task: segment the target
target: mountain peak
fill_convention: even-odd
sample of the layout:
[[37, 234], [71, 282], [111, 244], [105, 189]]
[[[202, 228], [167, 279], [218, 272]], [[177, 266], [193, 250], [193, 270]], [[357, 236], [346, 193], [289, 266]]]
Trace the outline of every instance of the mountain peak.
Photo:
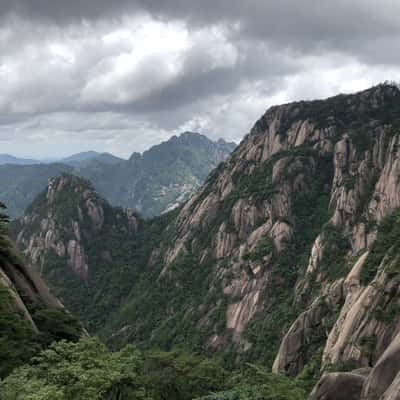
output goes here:
[[96, 157], [100, 155], [100, 153], [95, 151], [86, 151], [84, 152], [80, 152], [64, 158], [61, 160], [64, 162], [77, 162], [91, 159]]
[[66, 164], [80, 167], [89, 164], [93, 162], [99, 162], [109, 164], [115, 164], [125, 161], [118, 157], [117, 157], [110, 153], [106, 152], [101, 153], [94, 151], [86, 151], [88, 152], [83, 152], [75, 154], [60, 160], [60, 162]]
[[75, 221], [82, 221], [88, 217], [87, 222], [91, 222], [86, 226], [93, 230], [100, 229], [104, 221], [104, 207], [108, 204], [96, 192], [91, 182], [84, 178], [67, 173], [63, 173], [58, 176], [49, 179], [47, 188], [38, 196], [26, 210], [26, 215], [30, 215], [34, 219], [50, 219], [56, 224], [71, 224]]
[[25, 244], [25, 234], [29, 232], [39, 250], [34, 256], [33, 263], [39, 266], [43, 264], [45, 252], [51, 251], [60, 257], [67, 257], [70, 266], [83, 280], [87, 279], [89, 271], [88, 259], [85, 249], [95, 236], [104, 230], [110, 231], [114, 230], [123, 234], [128, 235], [136, 230], [138, 218], [131, 210], [115, 209], [110, 206], [108, 202], [98, 195], [93, 186], [87, 179], [70, 174], [64, 173], [59, 176], [49, 179], [47, 189], [40, 194], [27, 209], [24, 217], [19, 220], [16, 224], [22, 232], [18, 237], [18, 245]]
[[213, 141], [206, 136], [206, 135], [195, 132], [187, 131], [185, 131], [178, 135], [174, 135], [167, 140], [166, 142], [162, 142], [161, 145], [164, 143], [173, 143], [189, 145], [201, 142], [211, 142]]

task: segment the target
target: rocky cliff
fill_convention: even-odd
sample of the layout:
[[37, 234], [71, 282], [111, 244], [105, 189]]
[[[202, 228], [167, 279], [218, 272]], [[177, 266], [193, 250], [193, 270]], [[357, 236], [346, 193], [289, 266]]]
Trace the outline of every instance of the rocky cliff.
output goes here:
[[[0, 371], [0, 378], [4, 377], [14, 368], [29, 360], [36, 352], [54, 340], [65, 339], [74, 340], [85, 334], [77, 320], [72, 317], [64, 308], [62, 304], [52, 295], [46, 285], [37, 273], [25, 264], [13, 246], [8, 238], [7, 225], [7, 219], [4, 214], [0, 212], [0, 356], [1, 360]], [[5, 207], [0, 203], [0, 209]]]
[[[396, 85], [384, 84], [353, 95], [341, 95], [324, 100], [292, 103], [270, 108], [260, 119], [229, 158], [212, 172], [204, 184], [167, 224], [160, 224], [152, 231], [161, 230], [156, 240], [148, 241], [139, 280], [133, 283], [123, 305], [108, 322], [105, 332], [111, 334], [114, 345], [131, 341], [168, 348], [179, 345], [208, 352], [221, 351], [226, 362], [236, 364], [247, 360], [261, 362], [279, 372], [294, 376], [311, 371], [331, 371], [334, 375], [324, 375], [320, 399], [326, 398], [330, 382], [354, 382], [353, 398], [393, 398], [397, 385], [397, 336], [400, 329], [398, 252], [400, 191], [400, 90]], [[377, 381], [383, 373], [387, 377], [378, 390]], [[362, 368], [362, 372], [345, 372]]]
[[[156, 343], [179, 343], [183, 337], [196, 335], [196, 343], [209, 351], [222, 351], [237, 360], [257, 360], [271, 365], [274, 371], [295, 375], [311, 364], [320, 364], [323, 371], [375, 367], [399, 331], [398, 286], [396, 239], [397, 210], [400, 206], [400, 136], [400, 91], [396, 85], [381, 85], [353, 95], [342, 95], [322, 101], [298, 102], [272, 108], [258, 121], [229, 159], [210, 175], [205, 184], [184, 206], [169, 228], [170, 238], [151, 260], [160, 270], [155, 290], [174, 285], [173, 295], [165, 295], [155, 310], [163, 316], [162, 323], [144, 318], [139, 326], [134, 323], [148, 305], [145, 297], [135, 296], [129, 304], [131, 323], [126, 325], [126, 313], [114, 327], [124, 323], [126, 340], [138, 339], [147, 331]], [[177, 296], [186, 299], [184, 303], [175, 300]], [[377, 233], [382, 231], [383, 239], [377, 239]]]
[[[114, 208], [96, 192], [90, 182], [74, 175], [64, 174], [49, 180], [47, 189], [29, 206], [24, 216], [12, 223], [12, 231], [15, 242], [40, 275], [45, 278], [55, 294], [60, 298], [67, 308], [87, 322], [89, 330], [95, 330], [104, 325], [110, 314], [120, 306], [134, 284], [144, 264], [142, 259], [146, 254], [146, 244], [142, 244], [146, 237], [146, 231], [143, 220], [131, 209]], [[146, 224], [151, 227], [151, 223]]]

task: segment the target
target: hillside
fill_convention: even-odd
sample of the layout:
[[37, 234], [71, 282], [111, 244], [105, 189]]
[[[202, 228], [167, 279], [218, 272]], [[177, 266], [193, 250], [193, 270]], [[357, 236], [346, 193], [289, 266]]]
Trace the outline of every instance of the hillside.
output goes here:
[[[147, 247], [140, 260], [133, 255], [130, 262], [139, 273], [130, 283], [130, 291], [100, 331], [116, 348], [132, 341], [142, 347], [157, 347], [169, 350], [177, 346], [210, 354], [218, 353], [230, 367], [250, 361], [292, 376], [319, 376], [322, 370], [326, 373], [312, 395], [314, 399], [350, 398], [359, 399], [388, 399], [398, 392], [400, 315], [398, 297], [400, 277], [398, 266], [400, 187], [400, 90], [396, 85], [383, 84], [353, 95], [341, 95], [324, 100], [292, 103], [269, 108], [229, 158], [211, 173], [204, 184], [165, 224], [156, 224], [150, 230], [157, 240], [145, 240]], [[47, 208], [42, 215], [32, 205], [18, 231], [18, 245], [32, 258], [41, 248], [30, 241], [36, 237], [44, 239], [49, 233], [46, 223]], [[135, 233], [139, 236], [149, 228], [145, 220]], [[63, 223], [70, 227], [74, 220], [70, 218]], [[56, 283], [60, 289], [65, 286], [62, 279]], [[30, 233], [40, 227], [40, 233]], [[31, 223], [36, 214], [39, 218]]]
[[135, 152], [129, 160], [127, 165], [119, 165], [113, 175], [119, 178], [106, 181], [100, 181], [105, 171], [95, 170], [77, 171], [82, 175], [93, 181], [97, 190], [112, 203], [133, 208], [145, 216], [154, 216], [175, 208], [187, 199], [203, 182], [212, 169], [227, 158], [236, 145], [220, 140], [216, 142], [209, 140], [206, 136], [195, 133], [186, 132], [177, 137], [175, 136], [165, 142], [153, 147], [141, 155]]
[[[177, 214], [171, 213], [145, 221], [131, 212], [112, 207], [96, 193], [88, 181], [72, 175], [63, 175], [58, 178], [51, 179], [47, 191], [38, 197], [28, 210], [29, 214], [12, 225], [18, 232], [18, 243], [28, 257], [37, 263], [37, 269], [70, 308], [81, 316], [91, 332], [101, 332], [108, 321], [129, 296], [132, 286], [140, 286], [142, 277], [146, 275], [146, 265], [149, 258], [156, 256], [153, 252], [155, 244], [168, 240], [168, 225]], [[24, 399], [31, 394], [44, 399], [64, 395], [66, 399], [93, 399], [190, 400], [194, 398], [205, 400], [223, 400], [230, 399], [253, 400], [261, 396], [278, 396], [295, 400], [305, 400], [313, 379], [304, 379], [297, 382], [283, 376], [278, 377], [261, 367], [249, 366], [248, 370], [234, 371], [225, 369], [222, 361], [217, 357], [207, 357], [178, 348], [167, 352], [151, 348], [150, 343], [141, 351], [129, 345], [111, 353], [99, 339], [85, 338], [76, 343], [67, 342], [53, 343], [48, 351], [40, 353], [33, 362], [13, 371], [0, 385], [0, 394], [4, 390], [11, 399]]]
[[[104, 326], [111, 314], [116, 311], [127, 296], [144, 267], [151, 243], [146, 243], [157, 239], [156, 235], [152, 238], [153, 222], [145, 221], [130, 209], [114, 208], [96, 193], [90, 182], [82, 178], [62, 173], [61, 177], [51, 178], [47, 189], [40, 194], [28, 208], [24, 217], [12, 223], [12, 230], [17, 244], [36, 267], [57, 296], [69, 310], [86, 322], [90, 331], [95, 332]], [[161, 223], [165, 218], [154, 219], [154, 224]]]
[[23, 262], [9, 240], [7, 224], [8, 220], [3, 212], [4, 206], [0, 203], [0, 319], [0, 380], [10, 373], [15, 368], [26, 362], [39, 351], [49, 345], [52, 341], [61, 339], [76, 340], [84, 334], [79, 322], [64, 310], [63, 306], [49, 291], [46, 285], [35, 271]]
[[25, 209], [46, 186], [49, 178], [57, 176], [64, 172], [81, 176], [90, 180], [98, 192], [113, 205], [134, 208], [146, 216], [154, 216], [174, 208], [187, 199], [204, 181], [209, 172], [228, 156], [236, 145], [222, 140], [214, 142], [203, 135], [192, 133], [185, 133], [177, 137], [175, 136], [141, 154], [135, 152], [129, 160], [123, 160], [107, 153], [86, 152], [78, 154], [57, 163], [34, 165], [0, 165], [0, 200], [8, 205], [10, 215], [14, 218], [21, 216]]

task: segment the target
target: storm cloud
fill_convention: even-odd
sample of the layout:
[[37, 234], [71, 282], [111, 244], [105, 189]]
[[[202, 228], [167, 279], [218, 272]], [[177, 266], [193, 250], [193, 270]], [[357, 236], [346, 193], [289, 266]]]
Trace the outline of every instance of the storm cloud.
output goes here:
[[68, 0], [13, 0], [0, 3], [0, 77], [2, 84], [0, 95], [0, 152], [8, 152], [23, 156], [50, 157], [91, 149], [114, 152], [122, 157], [144, 149], [184, 130], [196, 130], [213, 137], [239, 141], [269, 105], [298, 99], [323, 97], [342, 92], [358, 90], [382, 81], [400, 79], [400, 2], [393, 0], [372, 1], [368, 0], [344, 1], [282, 0], [278, 2], [261, 0], [201, 0], [133, 0]]

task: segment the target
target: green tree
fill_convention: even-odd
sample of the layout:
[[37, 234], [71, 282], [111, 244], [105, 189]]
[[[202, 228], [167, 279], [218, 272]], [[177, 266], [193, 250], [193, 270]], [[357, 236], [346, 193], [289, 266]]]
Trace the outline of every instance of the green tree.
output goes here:
[[241, 371], [232, 376], [228, 383], [229, 390], [202, 397], [197, 400], [306, 400], [307, 394], [302, 385], [294, 380], [282, 375], [273, 374], [269, 372], [262, 367], [251, 364], [246, 364]]
[[19, 313], [13, 308], [13, 300], [8, 290], [4, 288], [0, 284], [0, 378], [7, 376], [12, 370], [26, 362], [39, 350], [39, 346], [35, 339], [35, 334], [30, 323]]
[[144, 387], [140, 382], [140, 373], [143, 365], [141, 356], [133, 346], [128, 346], [118, 352], [112, 353], [96, 338], [85, 338], [76, 343], [63, 341], [53, 344], [46, 350], [32, 360], [32, 364], [16, 370], [0, 384], [0, 400], [95, 400], [99, 399], [114, 400], [126, 399], [133, 400], [142, 400], [146, 399]]
[[144, 373], [145, 384], [152, 399], [157, 400], [188, 400], [220, 390], [224, 389], [227, 376], [226, 372], [222, 368], [216, 360], [210, 359], [191, 353], [180, 351], [174, 351], [170, 352], [155, 352], [151, 353], [146, 356]]

